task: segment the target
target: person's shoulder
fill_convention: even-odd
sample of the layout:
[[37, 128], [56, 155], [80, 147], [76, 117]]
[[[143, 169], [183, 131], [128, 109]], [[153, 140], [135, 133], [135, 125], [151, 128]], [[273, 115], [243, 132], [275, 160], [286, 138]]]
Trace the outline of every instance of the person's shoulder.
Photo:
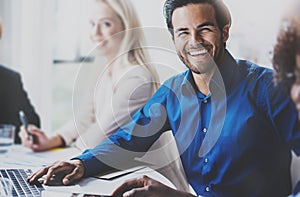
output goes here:
[[250, 61], [244, 60], [239, 60], [238, 63], [240, 72], [245, 74], [242, 79], [246, 82], [248, 89], [255, 92], [257, 92], [259, 88], [261, 93], [272, 95], [281, 95], [283, 98], [288, 97], [289, 93], [287, 89], [281, 84], [275, 84], [274, 81], [274, 73], [272, 69], [262, 66], [261, 66]]
[[14, 78], [19, 77], [19, 73], [18, 72], [14, 70], [9, 68], [2, 65], [0, 65], [0, 73], [1, 77]]
[[148, 69], [144, 66], [135, 64], [136, 65], [126, 65], [117, 69], [114, 71], [116, 76], [118, 76], [124, 78], [124, 77], [129, 78], [133, 78], [131, 77], [138, 78], [151, 78], [151, 74]]
[[170, 91], [174, 93], [180, 91], [185, 79], [187, 76], [189, 71], [187, 69], [187, 71], [176, 74], [162, 82], [161, 86], [158, 89], [155, 94], [157, 96], [155, 97], [166, 98], [168, 94], [169, 96]]
[[169, 86], [174, 86], [181, 85], [186, 77], [187, 77], [189, 70], [186, 70], [186, 71], [179, 73], [169, 78], [163, 82], [164, 85]]
[[259, 65], [248, 60], [239, 59], [235, 60], [237, 61], [239, 72], [248, 77], [246, 78], [254, 79], [252, 78], [268, 80], [272, 81], [273, 79], [273, 70], [264, 66]]

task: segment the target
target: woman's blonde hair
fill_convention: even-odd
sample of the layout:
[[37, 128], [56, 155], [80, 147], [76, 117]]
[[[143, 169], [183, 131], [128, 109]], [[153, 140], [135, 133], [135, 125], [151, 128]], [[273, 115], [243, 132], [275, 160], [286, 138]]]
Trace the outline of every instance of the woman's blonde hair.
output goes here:
[[121, 64], [136, 64], [144, 66], [151, 73], [155, 91], [158, 88], [159, 80], [158, 74], [153, 66], [149, 62], [150, 58], [147, 52], [144, 48], [145, 41], [144, 34], [139, 21], [138, 16], [130, 0], [95, 0], [98, 2], [102, 2], [106, 4], [114, 10], [118, 15], [123, 23], [124, 27], [124, 31], [125, 31], [123, 40], [119, 50], [119, 56], [116, 61]]

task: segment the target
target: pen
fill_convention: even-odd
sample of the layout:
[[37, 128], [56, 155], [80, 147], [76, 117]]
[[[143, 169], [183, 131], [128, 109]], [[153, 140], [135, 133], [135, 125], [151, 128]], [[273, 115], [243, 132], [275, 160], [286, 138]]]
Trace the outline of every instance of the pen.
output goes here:
[[28, 139], [32, 142], [33, 142], [33, 138], [32, 134], [28, 131], [28, 122], [25, 114], [22, 110], [18, 112], [20, 113], [19, 114], [20, 120], [25, 129], [25, 131], [26, 131], [28, 135]]

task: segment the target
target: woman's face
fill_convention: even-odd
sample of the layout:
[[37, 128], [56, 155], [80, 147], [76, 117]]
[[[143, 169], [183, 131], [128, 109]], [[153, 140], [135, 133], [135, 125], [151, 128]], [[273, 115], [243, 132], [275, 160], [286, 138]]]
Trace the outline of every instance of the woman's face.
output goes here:
[[91, 39], [97, 46], [97, 54], [105, 56], [111, 60], [116, 56], [122, 41], [123, 37], [123, 33], [119, 33], [124, 31], [124, 26], [122, 21], [115, 11], [110, 8], [107, 4], [99, 1], [93, 3], [92, 8], [90, 19], [91, 29]]
[[297, 109], [299, 113], [299, 121], [300, 119], [300, 54], [297, 54], [296, 57], [296, 65], [294, 73], [296, 79], [292, 87], [291, 92], [291, 97], [296, 106]]

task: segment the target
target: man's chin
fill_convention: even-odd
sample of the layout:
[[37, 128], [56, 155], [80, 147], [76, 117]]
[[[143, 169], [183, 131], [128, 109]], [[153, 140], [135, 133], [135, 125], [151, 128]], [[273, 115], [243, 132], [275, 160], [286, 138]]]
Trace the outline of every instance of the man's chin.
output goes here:
[[189, 68], [192, 73], [197, 74], [201, 74], [202, 72], [198, 69], [193, 68]]

